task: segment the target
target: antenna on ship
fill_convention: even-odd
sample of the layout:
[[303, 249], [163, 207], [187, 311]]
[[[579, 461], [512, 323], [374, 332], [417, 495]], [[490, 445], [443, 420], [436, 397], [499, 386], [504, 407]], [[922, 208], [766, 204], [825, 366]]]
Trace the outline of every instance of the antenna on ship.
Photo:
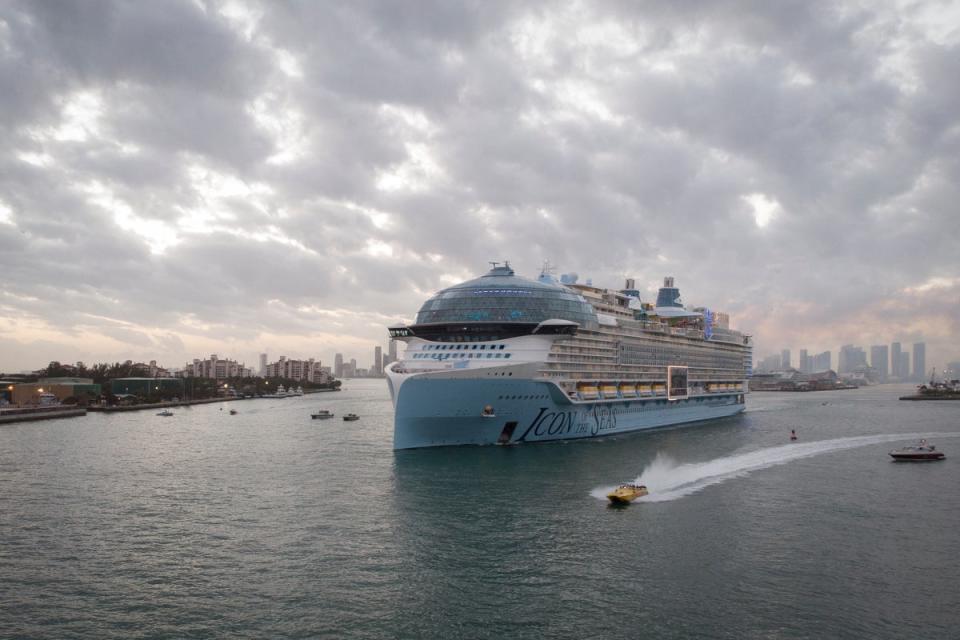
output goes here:
[[555, 273], [556, 267], [550, 263], [548, 259], [543, 261], [541, 272], [541, 276], [548, 275], [552, 276]]
[[494, 269], [498, 268], [500, 263], [495, 261], [490, 261], [487, 263], [491, 264], [492, 268]]

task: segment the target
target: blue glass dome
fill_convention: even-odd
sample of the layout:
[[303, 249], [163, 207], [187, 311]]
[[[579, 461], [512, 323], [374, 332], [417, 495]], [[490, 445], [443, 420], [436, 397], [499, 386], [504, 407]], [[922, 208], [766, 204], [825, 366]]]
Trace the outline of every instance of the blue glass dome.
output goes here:
[[424, 303], [417, 315], [416, 324], [459, 323], [468, 322], [495, 323], [538, 323], [551, 319], [561, 319], [576, 322], [583, 328], [597, 327], [597, 317], [591, 305], [578, 293], [561, 285], [549, 282], [535, 281], [514, 275], [513, 270], [508, 265], [495, 267], [483, 276], [440, 291]]

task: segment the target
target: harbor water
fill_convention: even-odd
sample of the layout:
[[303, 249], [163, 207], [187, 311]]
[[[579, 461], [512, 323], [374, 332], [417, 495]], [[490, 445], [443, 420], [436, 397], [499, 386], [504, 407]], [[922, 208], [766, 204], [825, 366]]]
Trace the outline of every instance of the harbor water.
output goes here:
[[[960, 402], [898, 402], [908, 387], [885, 386], [837, 392], [750, 394], [745, 414], [709, 423], [585, 442], [392, 451], [392, 409], [383, 380], [346, 380], [343, 392], [284, 399], [260, 399], [175, 409], [172, 418], [134, 412], [0, 426], [0, 638], [958, 638], [960, 624]], [[887, 451], [925, 438], [948, 454], [942, 463], [892, 463]], [[651, 495], [623, 509], [607, 506], [605, 490], [625, 480], [647, 484]], [[325, 407], [337, 415], [331, 420], [311, 420], [310, 413]], [[347, 411], [359, 414], [359, 422], [341, 421]]]

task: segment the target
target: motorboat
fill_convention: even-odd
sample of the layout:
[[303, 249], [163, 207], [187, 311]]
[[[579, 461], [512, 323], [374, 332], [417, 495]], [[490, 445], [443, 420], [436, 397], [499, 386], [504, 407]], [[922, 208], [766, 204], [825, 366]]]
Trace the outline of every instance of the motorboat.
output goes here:
[[648, 490], [645, 485], [641, 485], [629, 483], [625, 483], [620, 485], [613, 491], [606, 496], [612, 504], [628, 504], [637, 498], [648, 495]]
[[359, 420], [359, 416], [357, 414], [349, 413], [343, 416], [343, 421], [355, 421]]
[[313, 414], [312, 412], [311, 417], [313, 419], [328, 419], [334, 417], [334, 414], [328, 410], [322, 409]]
[[890, 452], [889, 455], [896, 461], [930, 461], [941, 460], [945, 458], [945, 454], [941, 451], [937, 451], [934, 445], [926, 443], [926, 440], [922, 440], [918, 445], [904, 447]]
[[229, 411], [230, 415], [236, 415], [238, 413], [237, 410], [233, 409], [232, 409]]
[[173, 412], [167, 409], [162, 410], [164, 411], [159, 412], [156, 414], [157, 416], [168, 417], [172, 416], [175, 414]]

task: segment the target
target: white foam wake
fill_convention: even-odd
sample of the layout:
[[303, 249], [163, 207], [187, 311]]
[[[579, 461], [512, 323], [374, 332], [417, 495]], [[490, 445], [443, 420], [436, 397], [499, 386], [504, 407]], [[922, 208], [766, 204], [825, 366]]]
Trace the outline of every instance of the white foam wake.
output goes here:
[[[667, 456], [659, 454], [634, 482], [648, 486], [650, 494], [636, 501], [659, 502], [673, 500], [699, 491], [706, 487], [759, 470], [801, 459], [842, 450], [890, 442], [936, 438], [959, 437], [958, 433], [906, 433], [864, 436], [822, 440], [805, 443], [794, 442], [783, 446], [772, 447], [698, 463], [678, 464]], [[590, 492], [592, 496], [604, 500], [614, 486], [596, 488]]]

